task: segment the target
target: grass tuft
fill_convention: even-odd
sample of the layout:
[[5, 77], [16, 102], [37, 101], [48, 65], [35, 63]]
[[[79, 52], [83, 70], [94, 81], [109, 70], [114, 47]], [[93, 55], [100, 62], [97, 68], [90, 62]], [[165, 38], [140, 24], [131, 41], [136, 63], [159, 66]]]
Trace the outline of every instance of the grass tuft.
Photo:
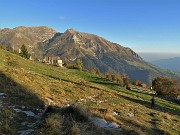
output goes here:
[[91, 116], [89, 111], [84, 107], [81, 105], [75, 104], [73, 105], [72, 105], [61, 110], [62, 115], [70, 115], [72, 118], [73, 119], [79, 122], [84, 122], [89, 121], [90, 117]]

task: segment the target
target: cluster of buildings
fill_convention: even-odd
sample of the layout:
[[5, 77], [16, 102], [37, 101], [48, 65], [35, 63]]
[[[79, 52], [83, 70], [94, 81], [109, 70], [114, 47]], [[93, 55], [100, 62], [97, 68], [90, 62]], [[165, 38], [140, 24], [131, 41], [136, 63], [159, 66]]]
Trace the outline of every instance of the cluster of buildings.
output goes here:
[[43, 60], [43, 62], [48, 63], [46, 64], [57, 65], [61, 67], [63, 66], [63, 63], [59, 56], [46, 56]]
[[[56, 65], [60, 67], [63, 67], [63, 63], [64, 64], [62, 60], [61, 61], [60, 56], [45, 56], [44, 59], [36, 59], [32, 56], [31, 55], [29, 59], [32, 61], [38, 60], [37, 61], [52, 65]], [[19, 48], [19, 53], [21, 53], [21, 51]]]

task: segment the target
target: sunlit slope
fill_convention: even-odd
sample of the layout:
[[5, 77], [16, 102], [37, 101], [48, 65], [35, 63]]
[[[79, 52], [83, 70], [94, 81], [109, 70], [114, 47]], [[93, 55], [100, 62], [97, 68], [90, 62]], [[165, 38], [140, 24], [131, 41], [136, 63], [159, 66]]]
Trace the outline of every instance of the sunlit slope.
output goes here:
[[49, 65], [24, 59], [17, 55], [0, 49], [0, 93], [5, 93], [9, 96], [18, 97], [16, 100], [12, 98], [9, 99], [9, 102], [14, 105], [18, 104], [19, 105], [38, 107], [44, 108], [44, 105], [62, 106], [67, 104], [76, 103], [82, 104], [88, 108], [95, 115], [111, 121], [119, 123], [123, 129], [122, 134], [126, 133], [145, 134], [180, 134], [179, 124], [180, 126], [180, 106], [176, 103], [162, 99], [157, 97], [156, 102], [155, 110], [151, 110], [150, 106], [151, 92], [147, 90], [131, 91], [123, 88], [112, 82], [109, 82], [104, 79], [99, 77], [96, 75], [78, 71], [77, 70], [63, 69]]

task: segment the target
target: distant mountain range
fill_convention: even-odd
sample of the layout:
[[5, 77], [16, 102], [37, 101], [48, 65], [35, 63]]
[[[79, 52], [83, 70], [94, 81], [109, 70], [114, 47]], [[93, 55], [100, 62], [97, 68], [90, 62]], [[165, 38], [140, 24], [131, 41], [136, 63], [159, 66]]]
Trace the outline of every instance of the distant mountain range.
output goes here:
[[168, 59], [178, 57], [180, 57], [180, 53], [164, 53], [158, 52], [160, 53], [156, 52], [157, 53], [148, 52], [150, 53], [146, 52], [138, 52], [138, 53], [143, 59], [144, 60], [151, 63], [151, 62], [156, 61], [163, 59]]
[[164, 59], [158, 60], [156, 61], [152, 61], [151, 63], [161, 68], [166, 69], [177, 71], [179, 71], [180, 73], [180, 57], [174, 57], [176, 58]]
[[80, 32], [76, 31], [72, 29], [69, 29], [63, 33], [59, 33], [52, 29], [47, 27], [21, 27], [23, 26], [12, 29], [0, 29], [0, 44], [6, 46], [10, 48], [19, 49], [22, 44], [26, 45], [33, 56], [39, 57], [43, 55], [44, 56], [49, 56], [56, 55], [60, 56], [62, 60], [66, 63], [74, 63], [78, 58], [82, 60], [86, 69], [91, 69], [98, 70], [102, 72], [119, 73], [126, 73], [130, 77], [131, 81], [138, 79], [142, 81], [150, 84], [153, 78], [159, 75], [166, 75], [176, 77], [180, 77], [179, 75], [173, 72], [169, 72], [158, 68], [144, 61], [139, 55], [129, 48], [127, 48], [115, 43], [113, 43], [103, 38], [96, 35]]

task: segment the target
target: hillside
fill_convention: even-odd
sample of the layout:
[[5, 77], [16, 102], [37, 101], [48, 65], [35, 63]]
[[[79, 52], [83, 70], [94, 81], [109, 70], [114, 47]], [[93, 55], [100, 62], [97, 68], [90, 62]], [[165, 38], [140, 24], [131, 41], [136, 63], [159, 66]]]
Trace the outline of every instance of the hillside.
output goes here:
[[176, 58], [164, 59], [153, 61], [151, 63], [163, 69], [173, 70], [176, 71], [180, 71], [180, 57], [174, 57]]
[[[48, 133], [49, 135], [58, 134], [66, 134], [68, 133], [93, 135], [100, 134], [104, 135], [115, 134], [122, 135], [127, 134], [150, 135], [169, 134], [178, 135], [180, 131], [179, 127], [180, 123], [180, 107], [178, 103], [158, 97], [156, 98], [157, 102], [156, 101], [155, 111], [150, 108], [151, 91], [147, 89], [133, 90], [127, 90], [119, 86], [115, 83], [109, 82], [102, 78], [96, 75], [84, 72], [81, 72], [76, 70], [64, 69], [24, 59], [16, 55], [0, 49], [0, 119], [0, 133], [5, 134], [43, 134]], [[62, 117], [58, 111], [60, 107], [62, 114], [63, 112], [61, 108], [63, 108], [69, 104], [77, 104], [81, 106], [84, 106], [80, 112], [84, 113], [83, 108], [87, 108], [92, 117], [96, 116], [104, 119], [108, 121], [112, 121], [120, 125], [120, 130], [113, 130], [101, 128], [89, 121], [78, 120], [73, 114], [71, 117], [66, 118], [68, 113], [72, 112], [72, 107], [68, 110], [64, 110], [64, 114]], [[49, 111], [49, 115], [41, 115], [41, 114], [47, 105], [51, 105], [52, 107]], [[52, 111], [54, 107], [56, 111]]]

